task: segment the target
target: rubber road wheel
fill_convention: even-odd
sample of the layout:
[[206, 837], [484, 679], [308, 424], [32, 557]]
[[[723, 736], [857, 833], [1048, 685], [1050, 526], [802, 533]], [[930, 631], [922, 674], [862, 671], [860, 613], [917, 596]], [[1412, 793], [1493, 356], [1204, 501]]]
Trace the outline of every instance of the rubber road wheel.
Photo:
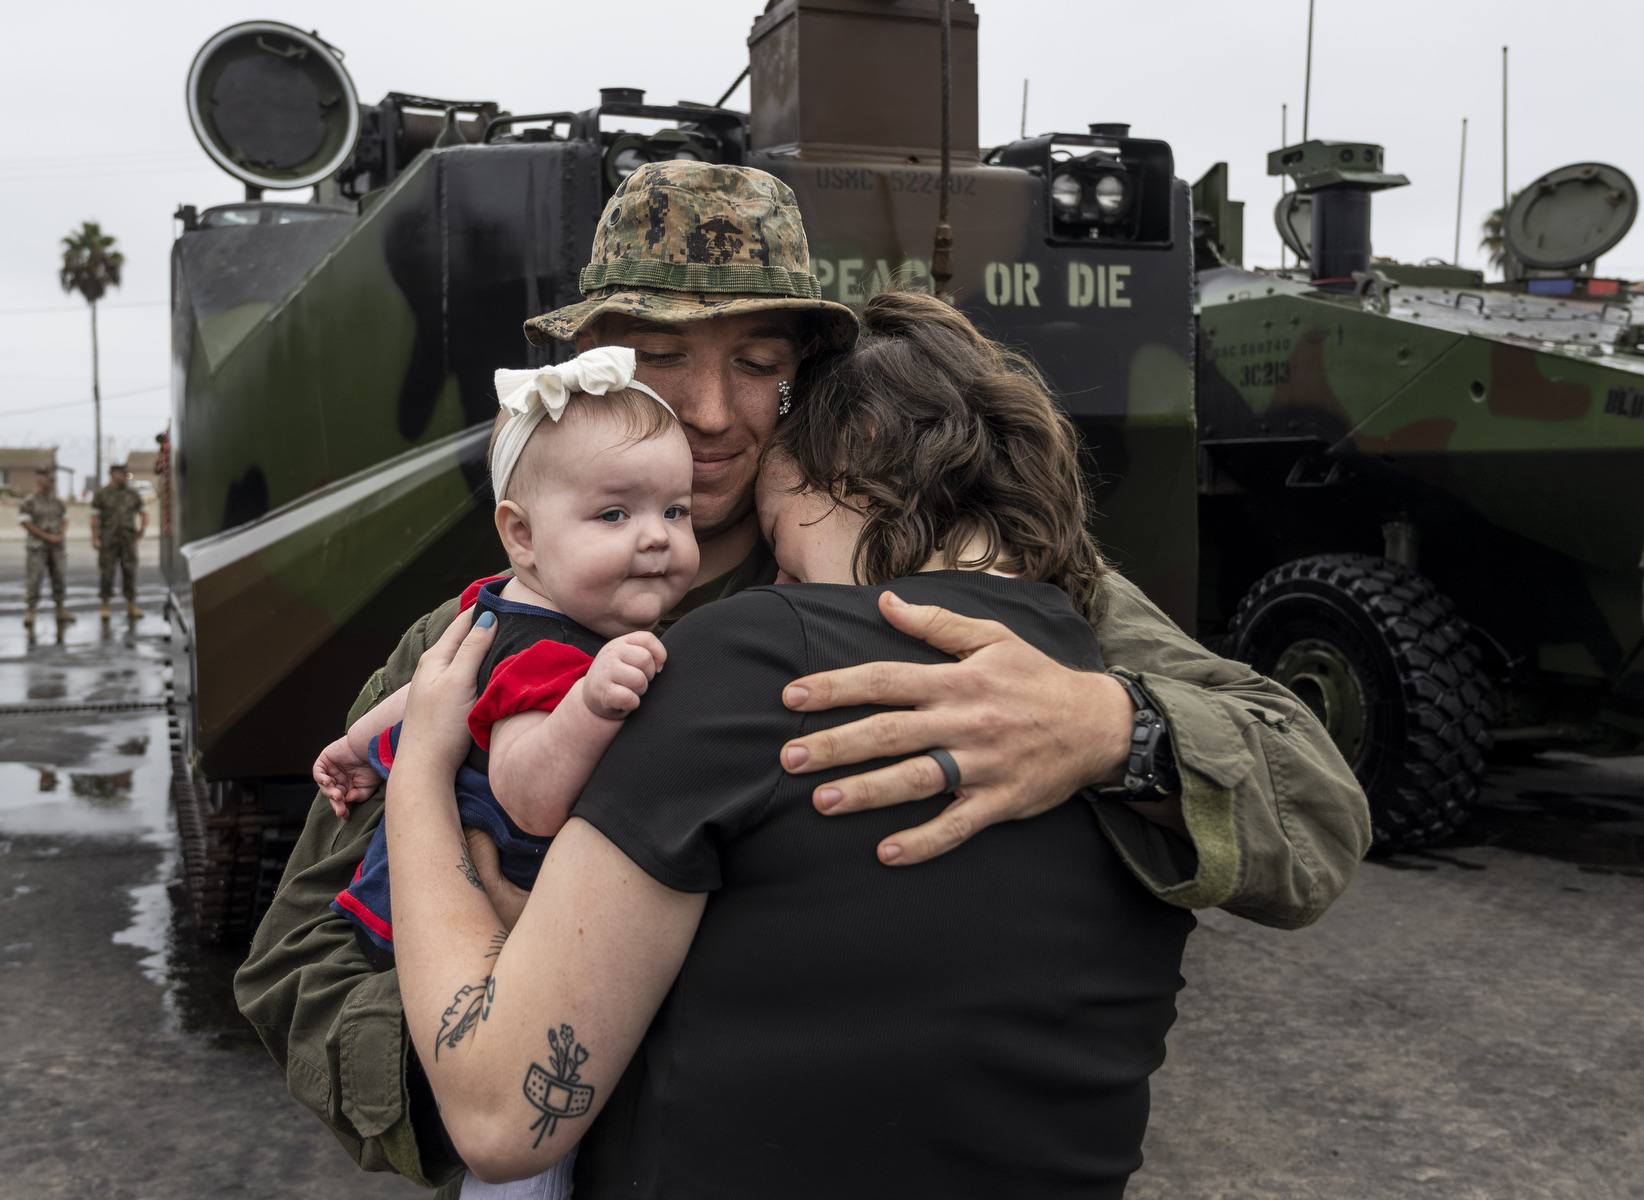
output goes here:
[[1357, 776], [1369, 799], [1376, 850], [1418, 849], [1446, 838], [1464, 822], [1476, 799], [1489, 743], [1487, 685], [1466, 642], [1466, 626], [1428, 579], [1383, 558], [1354, 554], [1318, 556], [1290, 562], [1264, 576], [1242, 600], [1227, 634], [1228, 653], [1287, 687], [1314, 711]]

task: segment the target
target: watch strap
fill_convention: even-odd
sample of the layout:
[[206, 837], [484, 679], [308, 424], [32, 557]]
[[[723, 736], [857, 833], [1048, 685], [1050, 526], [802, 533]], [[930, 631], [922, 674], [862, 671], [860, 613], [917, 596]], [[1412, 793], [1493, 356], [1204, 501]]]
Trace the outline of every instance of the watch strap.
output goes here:
[[1122, 782], [1092, 789], [1101, 798], [1137, 801], [1161, 801], [1179, 792], [1179, 776], [1176, 770], [1168, 723], [1153, 703], [1135, 682], [1123, 676], [1111, 675], [1124, 688], [1135, 706], [1125, 773]]

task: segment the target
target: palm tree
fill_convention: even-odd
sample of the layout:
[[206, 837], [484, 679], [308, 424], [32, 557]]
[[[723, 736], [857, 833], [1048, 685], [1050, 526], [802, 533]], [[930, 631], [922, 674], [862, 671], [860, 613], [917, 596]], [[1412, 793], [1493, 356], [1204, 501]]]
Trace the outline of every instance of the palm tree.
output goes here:
[[98, 223], [84, 222], [79, 230], [63, 239], [63, 264], [60, 271], [60, 282], [65, 292], [78, 291], [88, 303], [91, 315], [94, 414], [95, 429], [95, 478], [100, 484], [103, 473], [96, 305], [110, 287], [120, 287], [123, 253], [113, 249], [116, 237], [103, 234]]
[[1502, 269], [1504, 278], [1507, 274], [1511, 256], [1506, 247], [1504, 239], [1504, 229], [1507, 207], [1498, 207], [1489, 214], [1483, 223], [1481, 230], [1484, 235], [1480, 243], [1480, 249], [1489, 250], [1488, 266]]

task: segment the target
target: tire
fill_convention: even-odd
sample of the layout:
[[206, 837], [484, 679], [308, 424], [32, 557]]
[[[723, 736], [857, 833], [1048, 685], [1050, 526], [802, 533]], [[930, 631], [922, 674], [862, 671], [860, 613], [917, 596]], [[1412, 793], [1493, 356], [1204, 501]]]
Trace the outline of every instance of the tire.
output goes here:
[[1369, 798], [1375, 850], [1386, 852], [1426, 847], [1445, 839], [1465, 822], [1476, 800], [1490, 743], [1488, 685], [1467, 642], [1467, 627], [1428, 579], [1387, 560], [1358, 553], [1298, 559], [1267, 574], [1243, 597], [1225, 638], [1229, 654], [1289, 688], [1320, 717]]

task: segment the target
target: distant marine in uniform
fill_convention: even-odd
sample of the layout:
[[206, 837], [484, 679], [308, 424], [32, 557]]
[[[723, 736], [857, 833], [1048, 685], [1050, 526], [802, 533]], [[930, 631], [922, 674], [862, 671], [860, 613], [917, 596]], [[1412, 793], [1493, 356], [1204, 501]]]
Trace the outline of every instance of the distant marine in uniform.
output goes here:
[[37, 472], [35, 492], [21, 502], [19, 509], [19, 522], [27, 533], [25, 626], [32, 630], [44, 577], [49, 570], [56, 609], [55, 614], [59, 629], [76, 620], [66, 607], [64, 543], [68, 521], [65, 502], [55, 494], [55, 471], [49, 468], [42, 468]]
[[111, 604], [116, 566], [120, 570], [128, 617], [134, 620], [144, 615], [136, 603], [137, 579], [137, 543], [146, 531], [147, 515], [143, 499], [139, 493], [129, 487], [129, 473], [125, 463], [111, 465], [109, 483], [95, 492], [91, 501], [91, 535], [93, 548], [99, 552], [101, 616], [105, 621], [111, 617]]

